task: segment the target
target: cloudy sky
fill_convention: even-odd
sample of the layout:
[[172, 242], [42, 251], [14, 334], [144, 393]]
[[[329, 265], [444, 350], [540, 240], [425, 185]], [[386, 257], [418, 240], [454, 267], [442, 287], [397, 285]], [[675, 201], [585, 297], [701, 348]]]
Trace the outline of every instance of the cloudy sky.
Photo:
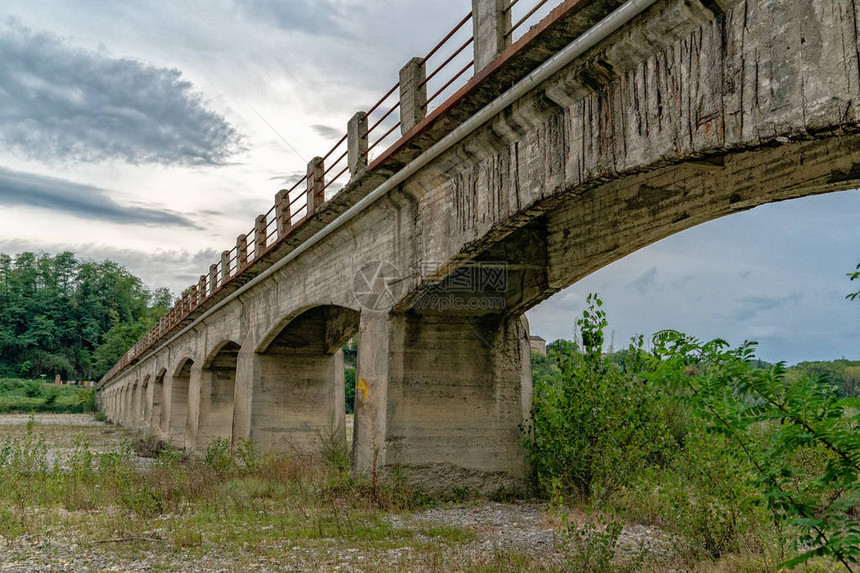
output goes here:
[[[305, 170], [306, 160], [331, 148], [355, 110], [366, 109], [396, 81], [397, 71], [411, 57], [423, 54], [469, 10], [469, 0], [201, 0], [113, 3], [91, 0], [37, 0], [0, 4], [0, 252], [73, 250], [83, 257], [118, 260], [152, 287], [167, 286], [177, 292], [194, 281], [238, 235], [252, 227], [254, 215], [267, 210], [276, 190]], [[860, 359], [860, 303], [843, 299], [852, 286], [844, 275], [860, 261], [860, 192], [847, 192], [766, 206], [704, 225], [655, 244], [588, 277], [529, 313], [532, 331], [550, 340], [569, 336], [588, 292], [599, 292], [606, 303], [616, 346], [624, 345], [631, 335], [672, 327], [704, 338], [757, 339], [763, 359], [790, 361], [847, 357]]]

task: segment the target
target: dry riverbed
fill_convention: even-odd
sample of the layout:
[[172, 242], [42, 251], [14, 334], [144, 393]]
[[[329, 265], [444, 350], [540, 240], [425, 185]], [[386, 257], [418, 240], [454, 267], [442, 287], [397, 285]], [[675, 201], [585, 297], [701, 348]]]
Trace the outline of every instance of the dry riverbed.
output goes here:
[[[58, 502], [20, 508], [6, 498], [0, 506], [0, 521], [19, 519], [22, 523], [0, 535], [0, 572], [73, 571], [460, 571], [578, 570], [571, 567], [571, 553], [560, 541], [561, 522], [558, 512], [541, 503], [501, 503], [489, 501], [442, 502], [414, 510], [380, 509], [356, 501], [356, 491], [333, 488], [325, 480], [290, 483], [293, 466], [281, 465], [284, 484], [264, 483], [257, 477], [228, 480], [201, 496], [202, 502], [181, 501], [178, 505], [142, 515], [121, 506], [92, 499], [96, 507], [69, 508]], [[65, 459], [83, 443], [95, 454], [116, 451], [137, 438], [129, 431], [92, 420], [92, 416], [38, 414], [31, 425], [32, 434], [44, 436], [50, 459]], [[616, 564], [620, 568], [644, 551], [646, 561], [641, 571], [683, 571], [673, 557], [671, 540], [657, 528], [627, 523], [619, 539]], [[27, 415], [4, 415], [0, 417], [0, 437], [26, 438]], [[131, 463], [141, 472], [157, 472], [149, 459], [132, 458]], [[574, 512], [572, 520], [582, 523], [591, 517]]]

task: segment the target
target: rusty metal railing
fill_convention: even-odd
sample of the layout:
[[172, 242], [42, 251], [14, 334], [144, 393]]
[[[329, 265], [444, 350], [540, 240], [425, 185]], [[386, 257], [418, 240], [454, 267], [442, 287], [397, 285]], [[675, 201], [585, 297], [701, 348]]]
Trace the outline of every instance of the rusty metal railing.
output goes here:
[[[348, 135], [344, 134], [321, 159], [322, 181], [314, 181], [311, 172], [277, 194], [275, 204], [264, 214], [258, 217], [250, 231], [239, 236], [237, 242], [229, 251], [225, 251], [219, 261], [210, 265], [208, 274], [201, 275], [198, 282], [184, 290], [175, 303], [141, 339], [130, 348], [102, 379], [107, 380], [133, 362], [184, 321], [188, 320], [193, 312], [227, 286], [258, 260], [285, 240], [313, 215], [320, 205], [315, 206], [316, 198], [309, 204], [309, 198], [321, 196], [322, 205], [345, 186], [349, 175], [348, 154]], [[444, 101], [469, 81], [474, 74], [474, 60], [468, 48], [474, 43], [471, 21], [473, 12], [469, 12], [421, 59], [427, 74], [418, 87], [425, 87], [430, 94], [426, 100], [427, 107]], [[396, 82], [367, 112], [367, 147], [363, 155], [366, 160], [381, 153], [400, 138], [401, 118], [394, 113], [400, 111], [400, 101], [397, 95], [400, 84]], [[540, 22], [560, 0], [510, 0], [506, 10], [511, 12], [511, 25], [504, 35], [509, 42], [515, 42], [527, 32], [529, 26]], [[428, 71], [428, 62], [434, 65]]]

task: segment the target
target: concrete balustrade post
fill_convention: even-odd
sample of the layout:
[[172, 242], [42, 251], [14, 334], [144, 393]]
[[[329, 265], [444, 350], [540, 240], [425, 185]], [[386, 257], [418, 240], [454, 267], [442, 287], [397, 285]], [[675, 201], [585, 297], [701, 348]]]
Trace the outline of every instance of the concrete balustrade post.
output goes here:
[[198, 283], [197, 292], [198, 296], [197, 303], [198, 305], [202, 303], [206, 296], [207, 275], [200, 275]]
[[248, 260], [247, 253], [247, 236], [244, 234], [240, 234], [237, 238], [236, 246], [237, 254], [237, 275], [243, 267], [247, 265]]
[[221, 254], [221, 285], [225, 284], [231, 277], [230, 268], [230, 251], [224, 250]]
[[218, 267], [217, 263], [212, 263], [209, 268], [209, 294], [214, 293], [217, 287], [218, 281]]
[[356, 112], [348, 122], [347, 140], [348, 148], [348, 166], [351, 179], [367, 167], [368, 127], [367, 114], [364, 112]]
[[427, 98], [425, 64], [423, 58], [414, 57], [399, 71], [399, 81], [401, 133], [405, 134], [425, 118], [427, 109]]
[[266, 222], [266, 215], [261, 214], [257, 216], [255, 220], [254, 237], [254, 247], [255, 259], [259, 259], [265, 250], [267, 237]]
[[314, 214], [321, 207], [325, 200], [324, 195], [324, 162], [322, 157], [315, 157], [308, 163], [307, 174], [307, 216]]
[[193, 284], [190, 288], [187, 295], [187, 301], [188, 299], [186, 310], [190, 312], [192, 310], [197, 306], [199, 298], [198, 295], [199, 289], [198, 284]]
[[497, 57], [505, 48], [511, 44], [511, 36], [508, 32], [511, 26], [511, 11], [505, 9], [509, 0], [472, 0], [473, 14], [472, 18], [473, 26], [474, 69], [476, 73], [485, 67]]
[[284, 237], [289, 230], [291, 217], [290, 213], [289, 196], [288, 191], [284, 189], [279, 191], [275, 196], [275, 211], [278, 239]]

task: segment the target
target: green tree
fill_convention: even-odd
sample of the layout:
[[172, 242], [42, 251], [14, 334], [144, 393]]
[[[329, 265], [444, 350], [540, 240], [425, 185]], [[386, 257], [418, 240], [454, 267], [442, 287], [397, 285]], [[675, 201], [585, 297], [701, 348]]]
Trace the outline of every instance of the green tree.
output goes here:
[[[60, 374], [64, 378], [92, 378], [102, 375], [112, 364], [105, 366], [110, 356], [121, 355], [115, 348], [129, 342], [128, 338], [156, 320], [170, 307], [172, 297], [167, 289], [157, 289], [150, 294], [139, 279], [114, 262], [79, 261], [71, 251], [53, 255], [25, 252], [14, 256], [0, 253], [0, 376], [31, 376]], [[105, 344], [114, 351], [101, 350], [97, 368], [94, 357], [98, 348]]]
[[[723, 435], [738, 457], [744, 459], [752, 470], [752, 475], [739, 473], [735, 479], [751, 479], [762, 492], [777, 521], [788, 521], [801, 532], [798, 542], [799, 555], [782, 565], [793, 566], [817, 556], [830, 556], [852, 572], [852, 565], [860, 560], [860, 524], [851, 511], [860, 504], [860, 415], [849, 408], [860, 406], [858, 400], [840, 398], [825, 379], [804, 376], [795, 382], [786, 381], [784, 365], [780, 363], [765, 369], [754, 368], [754, 343], [746, 343], [735, 350], [719, 339], [704, 343], [674, 331], [666, 331], [654, 337], [655, 372], [652, 378], [672, 388], [678, 396], [685, 396], [685, 403], [699, 422], [713, 432]], [[704, 366], [692, 376], [688, 367], [691, 358]]]
[[621, 369], [602, 356], [606, 320], [601, 301], [594, 294], [588, 297], [589, 306], [577, 322], [583, 343], [581, 353], [573, 344], [559, 344], [552, 348], [551, 359], [556, 363], [545, 372], [543, 380], [535, 380], [531, 421], [525, 428], [525, 445], [536, 473], [538, 487], [546, 493], [574, 495], [583, 501], [606, 498], [629, 482], [637, 468], [641, 467], [652, 455], [665, 448], [671, 438], [663, 421], [654, 386], [639, 374], [644, 358], [641, 337], [629, 348], [629, 362]]

